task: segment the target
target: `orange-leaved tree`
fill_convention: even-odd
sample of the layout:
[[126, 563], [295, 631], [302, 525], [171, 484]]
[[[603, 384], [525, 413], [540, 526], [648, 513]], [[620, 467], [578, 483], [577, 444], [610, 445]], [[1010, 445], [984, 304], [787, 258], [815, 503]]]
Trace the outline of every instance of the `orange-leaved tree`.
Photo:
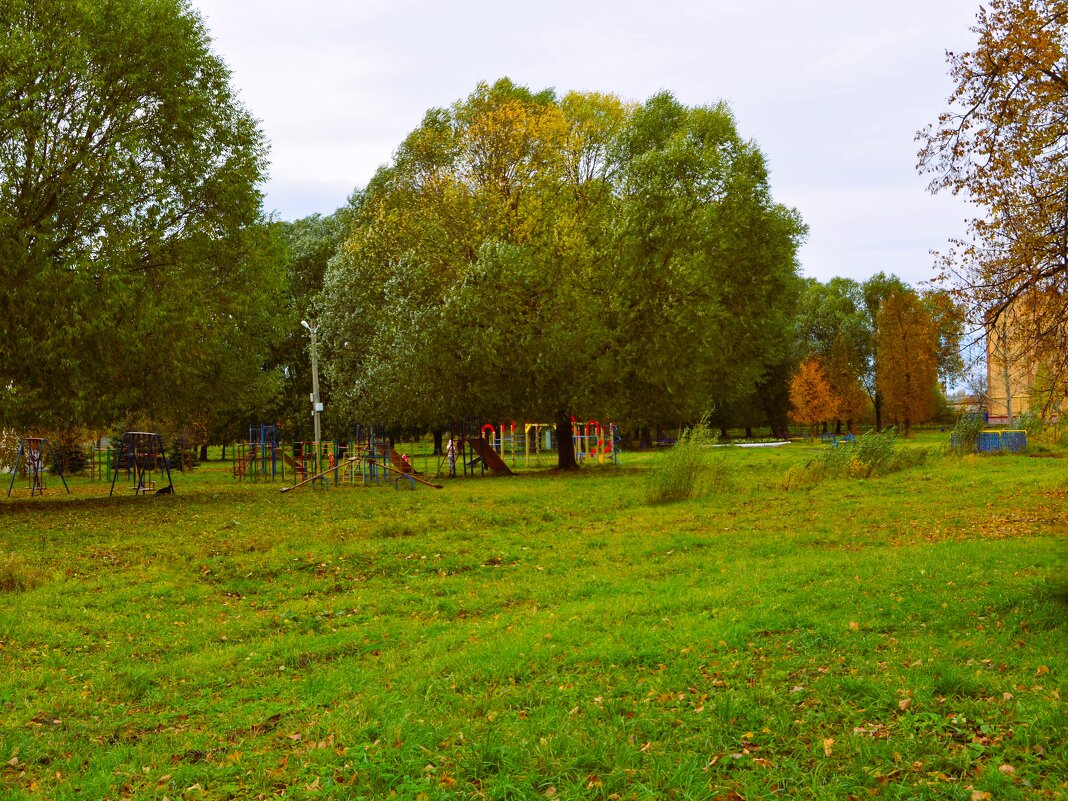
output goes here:
[[810, 357], [802, 362], [790, 383], [791, 418], [814, 429], [824, 422], [835, 419], [838, 415], [840, 402], [833, 390], [819, 361]]
[[933, 416], [937, 377], [939, 339], [937, 329], [928, 310], [913, 290], [895, 290], [889, 294], [880, 307], [877, 340], [879, 360], [876, 366], [876, 381], [883, 400], [885, 412], [904, 428], [904, 435], [908, 437], [912, 425], [929, 420]]

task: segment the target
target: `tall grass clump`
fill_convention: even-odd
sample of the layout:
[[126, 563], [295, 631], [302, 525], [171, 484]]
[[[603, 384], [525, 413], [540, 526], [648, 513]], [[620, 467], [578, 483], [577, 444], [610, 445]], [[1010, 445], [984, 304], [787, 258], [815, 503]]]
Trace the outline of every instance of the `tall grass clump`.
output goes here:
[[986, 424], [982, 415], [972, 412], [968, 412], [961, 415], [958, 419], [951, 435], [951, 450], [959, 455], [974, 454], [977, 450], [978, 439]]
[[42, 582], [42, 575], [40, 571], [30, 564], [20, 555], [16, 553], [0, 553], [0, 592], [23, 592], [34, 588]]
[[813, 459], [803, 464], [794, 465], [787, 473], [783, 483], [784, 489], [790, 489], [832, 478], [868, 478], [891, 473], [925, 463], [928, 455], [927, 449], [917, 447], [902, 449], [897, 447], [897, 433], [895, 428], [889, 428], [879, 432], [869, 432], [857, 438], [854, 444], [841, 443], [828, 447]]
[[714, 480], [716, 474], [722, 473], [723, 467], [711, 450], [717, 439], [705, 418], [699, 423], [683, 431], [674, 446], [664, 453], [648, 476], [645, 489], [645, 500], [647, 504], [671, 503], [696, 497]]

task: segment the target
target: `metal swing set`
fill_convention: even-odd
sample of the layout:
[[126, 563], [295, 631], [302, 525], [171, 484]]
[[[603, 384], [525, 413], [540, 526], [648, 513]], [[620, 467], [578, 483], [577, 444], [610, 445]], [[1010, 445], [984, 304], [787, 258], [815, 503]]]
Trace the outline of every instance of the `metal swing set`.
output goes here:
[[6, 496], [10, 497], [16, 478], [19, 474], [21, 469], [25, 469], [29, 482], [30, 496], [42, 494], [47, 487], [45, 448], [50, 456], [55, 474], [59, 477], [69, 495], [70, 490], [66, 482], [54, 451], [47, 438], [25, 437], [20, 441], [15, 464]]

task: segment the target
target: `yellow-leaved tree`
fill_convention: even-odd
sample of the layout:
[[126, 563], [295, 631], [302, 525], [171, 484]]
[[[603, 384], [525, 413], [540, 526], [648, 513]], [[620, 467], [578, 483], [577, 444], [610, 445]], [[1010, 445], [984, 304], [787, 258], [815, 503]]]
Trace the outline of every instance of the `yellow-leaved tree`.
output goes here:
[[883, 400], [885, 414], [904, 428], [904, 435], [909, 436], [912, 425], [930, 420], [934, 411], [934, 401], [938, 376], [938, 333], [930, 313], [918, 296], [911, 290], [895, 290], [886, 297], [879, 310], [879, 324], [876, 336], [879, 359], [876, 366], [876, 381]]
[[951, 76], [957, 85], [946, 110], [933, 125], [920, 132], [919, 170], [932, 175], [931, 191], [948, 190], [969, 200], [978, 208], [966, 239], [954, 241], [948, 253], [941, 255], [941, 275], [967, 307], [976, 326], [991, 329], [1013, 308], [1019, 313], [1013, 354], [1043, 366], [1060, 386], [1062, 398], [1068, 382], [1068, 204], [1068, 0], [990, 0], [980, 9], [974, 31], [979, 37], [974, 51], [948, 54]]

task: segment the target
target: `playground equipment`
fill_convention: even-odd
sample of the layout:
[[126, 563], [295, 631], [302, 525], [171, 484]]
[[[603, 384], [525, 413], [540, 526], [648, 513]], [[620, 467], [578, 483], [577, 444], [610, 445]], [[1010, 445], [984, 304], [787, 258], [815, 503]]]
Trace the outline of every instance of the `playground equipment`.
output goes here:
[[90, 480], [95, 481], [105, 479], [110, 483], [115, 459], [115, 451], [110, 447], [97, 447], [93, 446], [90, 451], [89, 468]]
[[576, 460], [580, 463], [588, 459], [595, 460], [603, 465], [606, 461], [619, 465], [618, 456], [621, 439], [616, 424], [612, 423], [607, 423], [603, 425], [597, 420], [590, 420], [584, 423], [572, 419], [572, 434], [575, 448]]
[[[531, 456], [539, 466], [542, 452], [554, 450], [557, 445], [555, 423], [524, 422], [521, 433], [514, 420], [497, 424], [486, 423], [481, 426], [467, 422], [461, 425], [452, 424], [448, 432], [457, 452], [457, 459], [462, 458], [463, 474], [484, 473], [486, 469], [503, 474], [513, 474], [506, 461], [514, 465], [521, 461], [528, 467], [531, 463]], [[582, 422], [572, 417], [572, 436], [577, 462], [594, 460], [602, 464], [609, 462], [618, 465], [621, 439], [617, 426], [613, 423], [602, 423], [596, 420]], [[437, 474], [443, 474], [440, 462]]]
[[284, 452], [280, 451], [276, 425], [262, 424], [258, 428], [250, 425], [248, 442], [236, 444], [234, 451], [234, 476], [239, 480], [249, 479], [254, 482], [261, 480], [272, 481], [279, 477], [285, 480], [285, 465]]
[[1026, 450], [1027, 444], [1026, 430], [988, 430], [981, 431], [978, 437], [976, 449], [978, 453], [998, 453], [1003, 452], [1020, 453]]
[[[492, 424], [481, 425], [473, 421], [465, 421], [459, 424], [454, 423], [449, 425], [449, 438], [454, 449], [456, 464], [460, 465], [464, 476], [484, 475], [487, 469], [501, 475], [515, 475], [494, 447], [497, 441], [494, 435], [497, 431]], [[446, 457], [439, 461], [437, 474], [442, 476], [442, 467]], [[450, 465], [449, 475], [457, 475], [454, 471], [455, 465]], [[486, 432], [490, 432], [490, 440], [485, 438]], [[503, 442], [497, 446], [503, 450]]]
[[[331, 441], [320, 443], [318, 457], [314, 457], [315, 443], [298, 443], [301, 447], [301, 464], [310, 466], [315, 460], [323, 468], [291, 486], [282, 488], [283, 493], [299, 487], [318, 482], [328, 489], [331, 473], [335, 486], [360, 483], [364, 485], [383, 483], [392, 483], [398, 490], [403, 482], [413, 491], [417, 483], [437, 489], [444, 488], [422, 477], [404, 457], [391, 447], [387, 439], [372, 427], [357, 427], [356, 439], [344, 445]], [[302, 467], [303, 475], [310, 471], [306, 467]]]
[[[975, 452], [988, 454], [1006, 452], [1015, 454], [1024, 452], [1027, 447], [1027, 435], [1025, 430], [1018, 430], [1012, 429], [1006, 430], [986, 429], [978, 433], [975, 445]], [[962, 446], [961, 437], [955, 432], [950, 439], [951, 449], [960, 450]]]
[[[138, 495], [153, 492], [157, 494], [172, 494], [174, 490], [169, 464], [165, 454], [162, 438], [158, 433], [148, 432], [124, 432], [117, 455], [109, 496], [113, 496], [116, 482], [121, 471], [125, 470], [127, 478], [136, 481], [130, 488]], [[154, 476], [157, 470], [160, 474], [160, 480], [166, 475], [167, 485], [157, 488]]]
[[854, 434], [846, 432], [846, 434], [824, 433], [820, 435], [820, 439], [823, 444], [828, 444], [834, 446], [841, 444], [846, 444], [851, 445], [856, 443], [856, 438]]
[[[357, 425], [354, 438], [347, 442], [335, 440], [293, 443], [291, 456], [284, 445], [279, 446], [282, 462], [292, 469], [293, 487], [309, 484], [329, 487], [332, 479], [334, 485], [390, 483], [397, 487], [406, 480], [412, 489], [418, 483], [441, 488], [422, 476], [468, 476], [485, 475], [487, 471], [499, 475], [514, 475], [511, 465], [522, 462], [529, 465], [532, 457], [540, 462], [541, 452], [555, 447], [555, 425], [550, 423], [525, 423], [519, 426], [513, 420], [495, 424], [472, 420], [449, 425], [447, 446], [432, 456], [427, 453], [418, 454], [410, 458], [394, 449], [383, 427]], [[615, 423], [584, 422], [573, 421], [572, 435], [576, 446], [576, 457], [579, 461], [594, 460], [600, 463], [618, 463], [621, 438]], [[421, 462], [421, 471], [417, 469], [414, 460]]]
[[51, 457], [53, 468], [69, 495], [71, 491], [67, 485], [54, 451], [46, 438], [25, 437], [20, 442], [7, 496], [9, 497], [20, 470], [24, 465], [29, 481], [30, 495], [42, 494], [46, 488], [46, 479], [45, 448]]
[[555, 425], [551, 423], [529, 423], [524, 423], [524, 465], [529, 467], [532, 450], [536, 465], [540, 465], [541, 451], [552, 451], [555, 446]]

